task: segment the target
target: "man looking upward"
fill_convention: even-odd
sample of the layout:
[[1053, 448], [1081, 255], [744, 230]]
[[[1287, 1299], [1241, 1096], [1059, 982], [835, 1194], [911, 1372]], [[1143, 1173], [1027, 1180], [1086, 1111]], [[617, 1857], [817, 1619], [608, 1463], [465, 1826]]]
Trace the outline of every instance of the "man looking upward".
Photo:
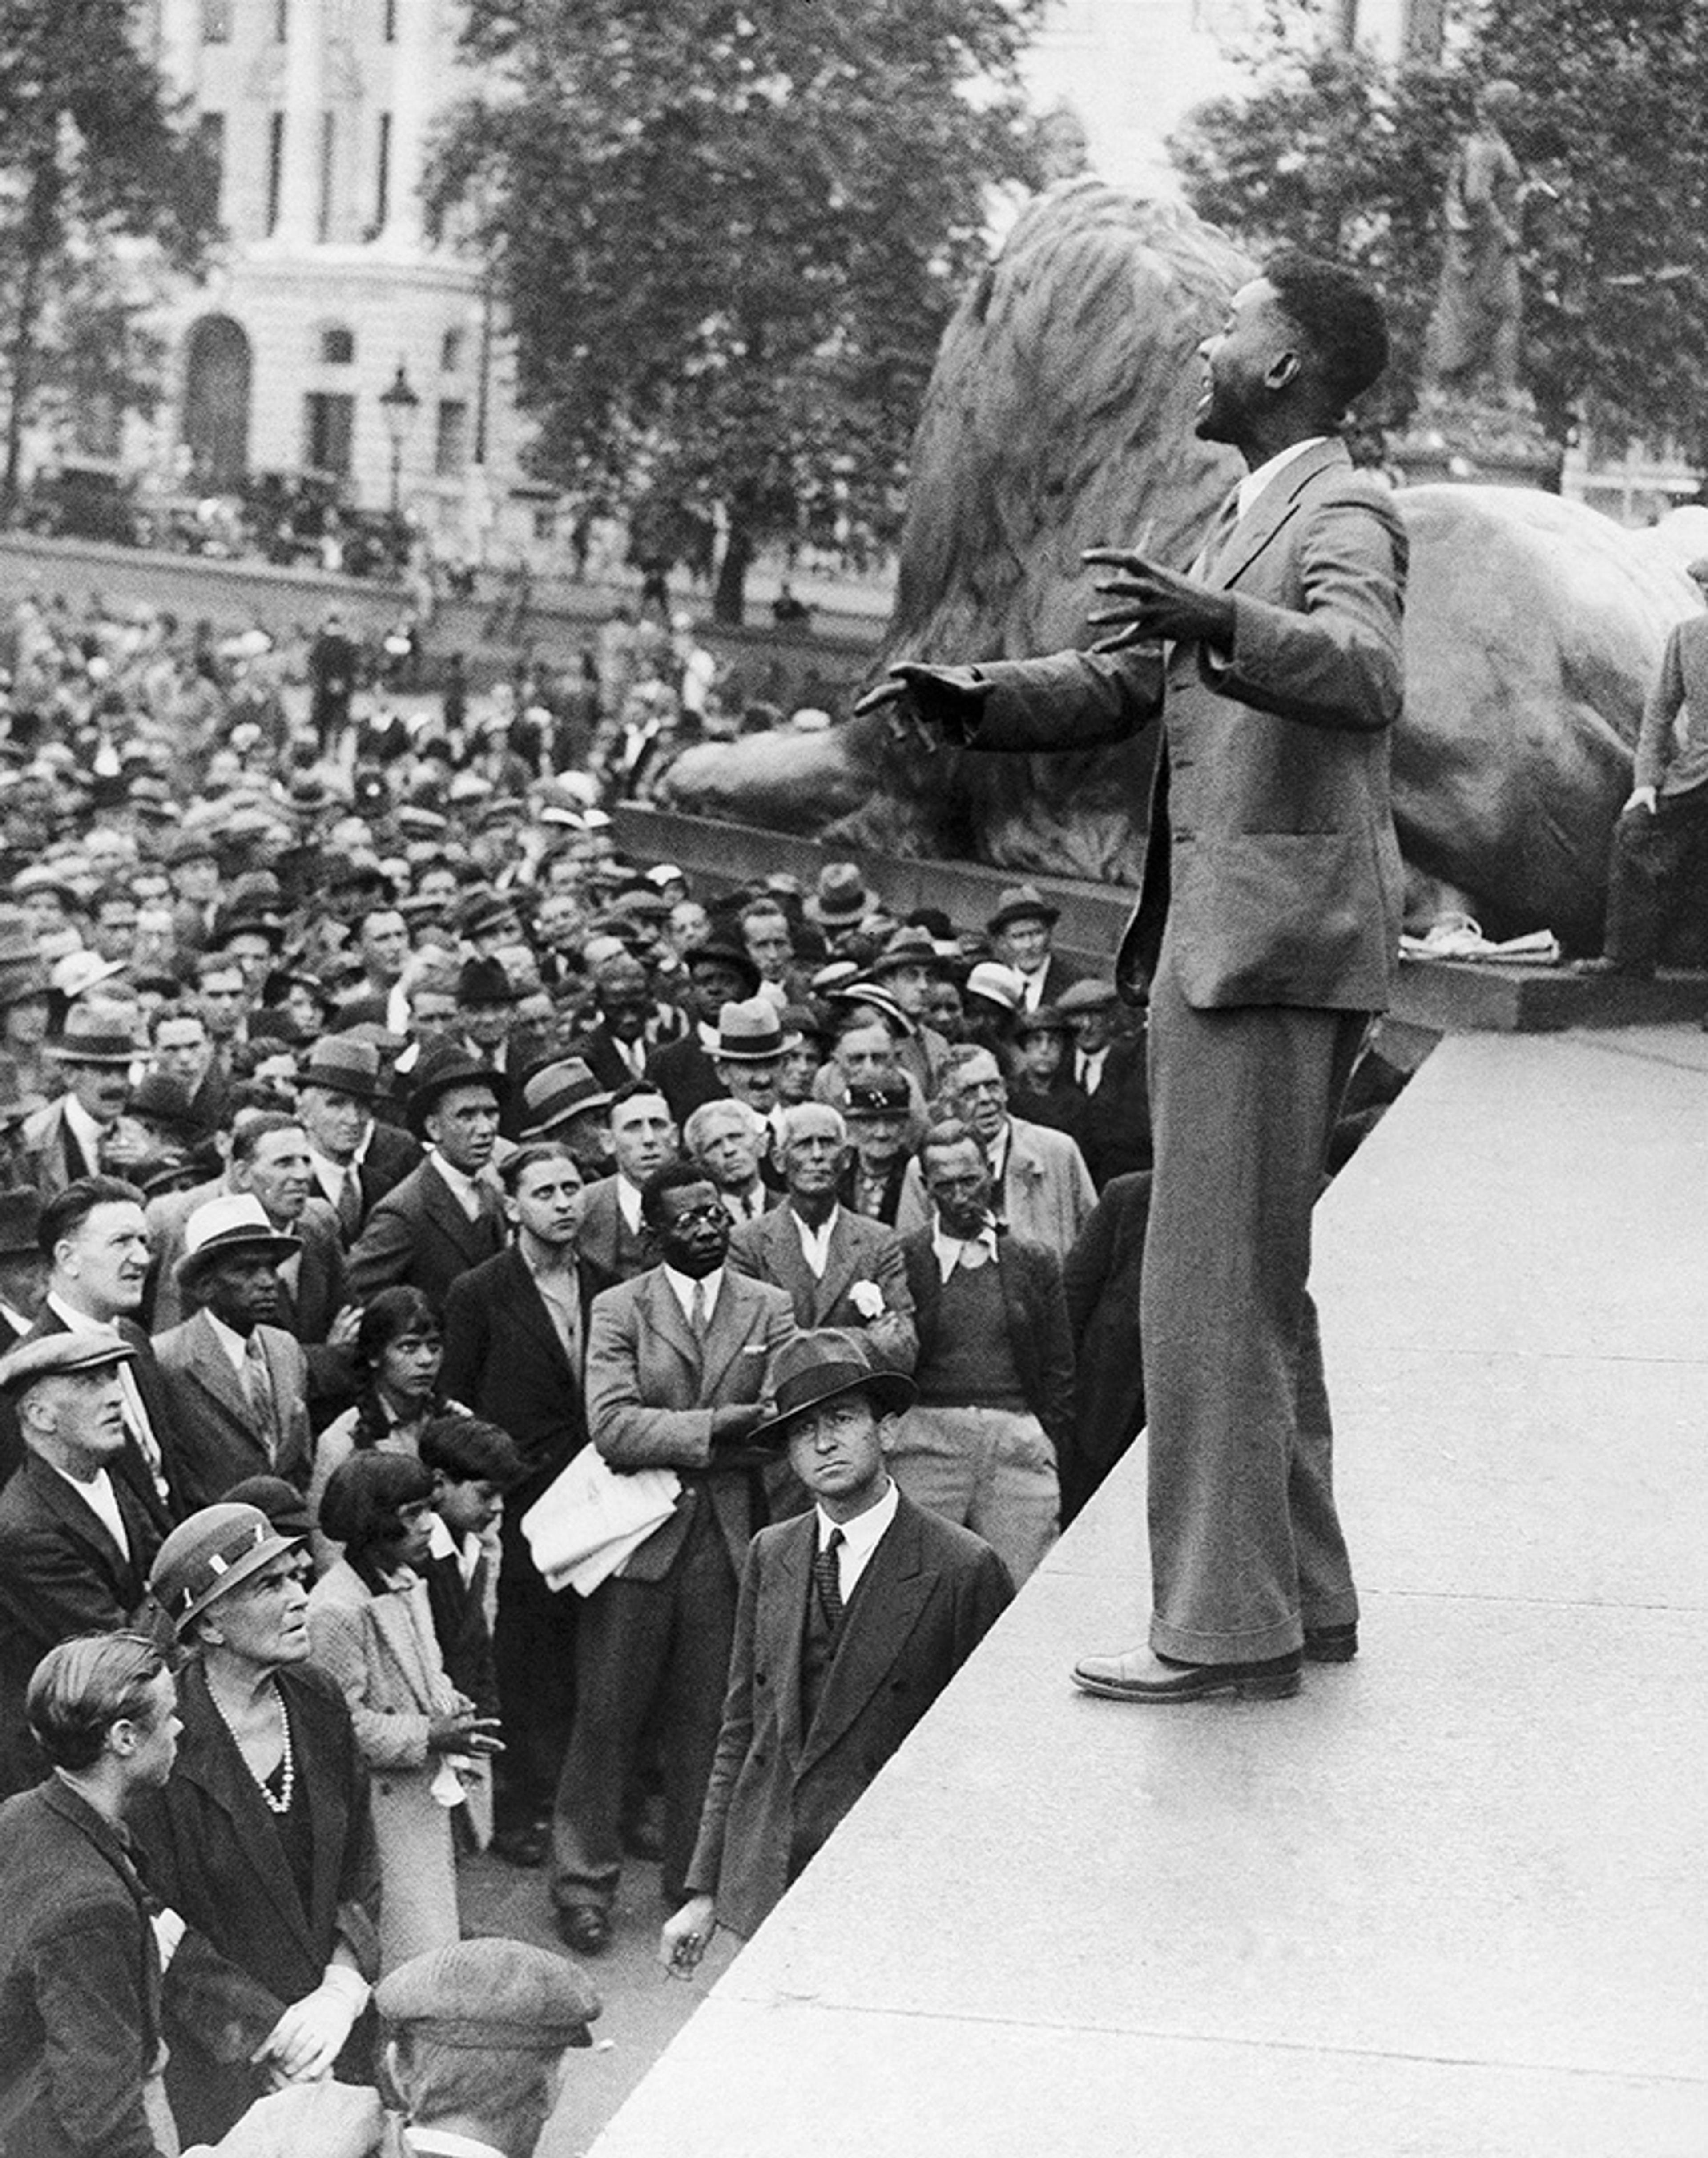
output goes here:
[[1110, 634], [1095, 651], [966, 669], [903, 665], [862, 705], [890, 704], [981, 750], [1080, 749], [1164, 724], [1140, 900], [1117, 966], [1123, 981], [1148, 975], [1155, 1175], [1140, 1304], [1149, 1422], [1148, 1503], [1154, 1597], [1148, 1648], [1082, 1660], [1074, 1677], [1086, 1690], [1145, 1704], [1297, 1691], [1302, 1654], [1339, 1661], [1355, 1651], [1358, 1603], [1331, 1487], [1331, 1428], [1309, 1274], [1312, 1211], [1334, 1119], [1369, 1018], [1388, 1003], [1397, 953], [1403, 884], [1390, 804], [1390, 736], [1401, 710], [1405, 534], [1388, 494], [1353, 468], [1336, 432], [1347, 409], [1384, 371], [1388, 343], [1380, 300], [1349, 271], [1289, 252], [1236, 294], [1220, 333], [1205, 340], [1195, 432], [1236, 449], [1249, 468], [1189, 574], [1115, 548], [1092, 550], [1110, 604], [1091, 619]]

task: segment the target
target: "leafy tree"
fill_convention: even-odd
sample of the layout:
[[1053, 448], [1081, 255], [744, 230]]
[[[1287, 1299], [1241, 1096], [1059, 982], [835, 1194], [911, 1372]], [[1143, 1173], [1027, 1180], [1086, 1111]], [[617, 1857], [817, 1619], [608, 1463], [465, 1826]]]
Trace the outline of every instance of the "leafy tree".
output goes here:
[[740, 620], [745, 570], [767, 538], [828, 530], [839, 518], [866, 534], [894, 529], [912, 428], [942, 324], [983, 250], [991, 186], [1032, 178], [1030, 130], [1022, 117], [1014, 68], [1039, 0], [473, 0], [466, 42], [494, 87], [457, 111], [440, 147], [429, 204], [439, 225], [467, 230], [490, 250], [516, 339], [521, 396], [539, 424], [536, 468], [565, 487], [627, 504], [643, 495], [721, 511], [725, 534], [715, 603], [721, 618]]
[[1548, 182], [1558, 199], [1536, 199], [1526, 225], [1525, 373], [1545, 425], [1562, 439], [1577, 416], [1614, 434], [1674, 435], [1708, 466], [1708, 395], [1700, 356], [1708, 347], [1708, 143], [1700, 121], [1708, 98], [1708, 11], [1690, 0], [1463, 0], [1449, 8], [1445, 60], [1385, 68], [1365, 52], [1333, 49], [1318, 23], [1294, 9], [1277, 18], [1255, 65], [1251, 95], [1201, 107], [1172, 147], [1194, 205], [1259, 250], [1283, 241], [1329, 247], [1362, 263], [1382, 281], [1395, 304], [1397, 359], [1383, 417], [1401, 417], [1416, 395], [1442, 253], [1441, 201], [1453, 144], [1468, 125], [1478, 86], [1499, 75], [1516, 80], [1527, 99], [1515, 145], [1529, 173]]
[[193, 271], [215, 230], [215, 175], [204, 148], [181, 124], [164, 80], [137, 43], [137, 10], [129, 0], [0, 0], [0, 321], [3, 321], [8, 416], [0, 516], [15, 510], [24, 432], [44, 390], [86, 395], [93, 390], [124, 405], [147, 402], [159, 351], [141, 323], [148, 299], [146, 256], [176, 271]]

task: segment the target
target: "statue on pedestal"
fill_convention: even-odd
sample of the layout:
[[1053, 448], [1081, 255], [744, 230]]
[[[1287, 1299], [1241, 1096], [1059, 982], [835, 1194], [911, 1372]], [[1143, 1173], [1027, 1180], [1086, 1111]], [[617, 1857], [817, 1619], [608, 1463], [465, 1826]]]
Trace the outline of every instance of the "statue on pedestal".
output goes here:
[[1431, 332], [1430, 374], [1432, 385], [1450, 396], [1487, 394], [1510, 410], [1520, 403], [1519, 366], [1522, 307], [1520, 264], [1526, 183], [1506, 132], [1521, 108], [1521, 94], [1514, 84], [1503, 78], [1487, 85], [1478, 101], [1475, 130], [1458, 146], [1450, 171], [1443, 209], [1448, 238]]

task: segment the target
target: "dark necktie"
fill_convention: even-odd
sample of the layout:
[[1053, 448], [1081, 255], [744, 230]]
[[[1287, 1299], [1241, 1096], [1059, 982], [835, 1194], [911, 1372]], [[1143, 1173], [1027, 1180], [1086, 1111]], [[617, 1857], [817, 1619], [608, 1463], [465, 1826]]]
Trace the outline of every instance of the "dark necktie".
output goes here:
[[347, 1166], [343, 1170], [340, 1180], [337, 1207], [341, 1232], [347, 1245], [354, 1241], [361, 1227], [361, 1194], [359, 1172], [353, 1167]]
[[844, 1608], [840, 1588], [839, 1551], [845, 1540], [841, 1529], [833, 1527], [828, 1538], [814, 1559], [813, 1571], [815, 1587], [825, 1618], [833, 1630], [840, 1625]]

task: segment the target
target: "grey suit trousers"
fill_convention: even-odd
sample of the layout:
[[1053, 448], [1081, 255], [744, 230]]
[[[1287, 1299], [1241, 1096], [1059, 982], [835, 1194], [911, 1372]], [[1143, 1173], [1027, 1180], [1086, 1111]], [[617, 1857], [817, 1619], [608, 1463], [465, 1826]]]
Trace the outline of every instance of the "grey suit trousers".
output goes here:
[[1150, 1643], [1156, 1653], [1189, 1662], [1251, 1662], [1298, 1649], [1303, 1627], [1354, 1621], [1358, 1603], [1332, 1493], [1332, 1431], [1315, 1309], [1308, 1291], [1313, 1216], [1331, 1130], [1366, 1023], [1363, 1013], [1277, 1005], [1194, 1009], [1180, 993], [1166, 936], [1151, 990], [1149, 1045], [1155, 1167], [1140, 1302], [1148, 1424], [1148, 1503], [1153, 1597]]

